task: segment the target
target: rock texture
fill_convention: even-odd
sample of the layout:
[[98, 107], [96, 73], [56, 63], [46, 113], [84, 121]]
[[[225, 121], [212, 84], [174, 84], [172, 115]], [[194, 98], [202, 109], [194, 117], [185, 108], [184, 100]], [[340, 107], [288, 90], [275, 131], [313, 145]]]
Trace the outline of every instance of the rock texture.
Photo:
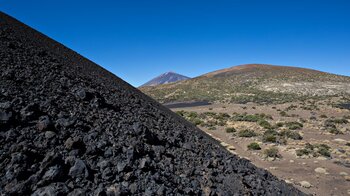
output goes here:
[[249, 162], [230, 154], [216, 142], [199, 130], [112, 74], [71, 50], [4, 14], [0, 12], [0, 66], [1, 70], [0, 85], [0, 195], [151, 195], [303, 195], [303, 193], [291, 186], [279, 180], [266, 171], [255, 167]]

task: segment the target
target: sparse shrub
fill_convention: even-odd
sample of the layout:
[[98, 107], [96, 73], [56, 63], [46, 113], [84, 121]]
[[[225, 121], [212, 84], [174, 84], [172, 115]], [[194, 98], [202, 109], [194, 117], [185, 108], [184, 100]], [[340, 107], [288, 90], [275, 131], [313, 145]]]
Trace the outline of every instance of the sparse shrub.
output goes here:
[[263, 142], [267, 142], [276, 143], [277, 141], [277, 133], [278, 135], [277, 131], [273, 130], [268, 130], [264, 132], [262, 139]]
[[330, 124], [347, 124], [348, 122], [348, 120], [344, 118], [340, 118], [338, 119], [328, 119], [325, 121], [325, 125]]
[[189, 112], [188, 117], [191, 118], [197, 118], [198, 116], [199, 115], [195, 112]]
[[260, 126], [266, 129], [271, 129], [272, 127], [270, 123], [268, 121], [264, 120], [260, 120], [258, 123]]
[[263, 135], [263, 139], [262, 140], [263, 142], [267, 142], [276, 143], [277, 139], [278, 138], [274, 135], [267, 134], [269, 135]]
[[334, 123], [339, 124], [347, 124], [348, 122], [348, 120], [343, 118], [339, 119], [335, 119], [334, 120], [333, 119]]
[[305, 148], [304, 149], [300, 149], [296, 150], [296, 155], [298, 156], [309, 155], [311, 153], [310, 150], [309, 150]]
[[175, 113], [183, 117], [184, 117], [185, 111], [183, 110], [179, 111], [176, 111]]
[[316, 148], [319, 150], [317, 151], [320, 155], [324, 156], [329, 157], [331, 156], [330, 149], [331, 149], [328, 145], [324, 144], [318, 144], [314, 145], [314, 148]]
[[303, 138], [299, 133], [294, 131], [287, 130], [285, 131], [281, 131], [279, 134], [280, 136], [288, 138], [295, 140], [302, 140]]
[[282, 122], [277, 122], [276, 125], [278, 127], [283, 127], [284, 125], [284, 123]]
[[261, 150], [261, 148], [259, 144], [255, 142], [251, 143], [247, 146], [248, 150]]
[[224, 130], [228, 133], [232, 133], [236, 132], [236, 129], [233, 127], [228, 127]]
[[[325, 126], [326, 130], [333, 134], [342, 134], [342, 132], [338, 130], [335, 124], [337, 122], [333, 119], [327, 119], [324, 123], [324, 128]], [[340, 122], [339, 120], [338, 122]]]
[[214, 126], [212, 126], [207, 129], [211, 130], [216, 130], [216, 127]]
[[321, 117], [319, 118], [328, 118], [327, 115], [323, 114], [319, 116]]
[[314, 150], [314, 146], [312, 144], [308, 143], [305, 144], [305, 149], [307, 149], [313, 151]]
[[328, 119], [324, 122], [324, 126], [330, 128], [328, 127], [335, 128], [336, 128], [336, 126], [333, 120], [329, 119]]
[[340, 132], [339, 129], [333, 127], [329, 127], [331, 128], [328, 128], [328, 131], [333, 134], [337, 135], [338, 134], [342, 134], [341, 130]]
[[305, 119], [301, 118], [299, 118], [300, 123], [305, 123], [307, 121]]
[[312, 151], [314, 150], [314, 146], [309, 143], [306, 143], [304, 148], [302, 149], [300, 149], [296, 150], [296, 154], [297, 156], [301, 156], [305, 155], [314, 154], [315, 157], [317, 155]]
[[258, 135], [254, 132], [254, 131], [246, 129], [247, 130], [243, 130], [239, 131], [238, 136], [241, 137], [254, 137]]
[[318, 153], [322, 155], [323, 156], [328, 157], [332, 156], [331, 155], [330, 151], [324, 148], [322, 148], [318, 150]]
[[270, 147], [272, 148], [265, 149], [263, 153], [266, 157], [278, 158], [282, 156], [279, 154], [279, 150], [275, 147]]
[[284, 124], [291, 130], [294, 130], [301, 129], [303, 126], [304, 125], [298, 122], [288, 122]]
[[330, 147], [328, 145], [324, 144], [315, 144], [313, 145], [309, 143], [306, 143], [304, 149], [300, 149], [296, 151], [297, 156], [307, 155], [311, 154], [315, 157], [321, 156], [330, 157], [331, 157]]
[[312, 120], [316, 120], [318, 119], [314, 116], [312, 116], [308, 119]]
[[193, 119], [189, 121], [191, 122], [191, 123], [197, 126], [203, 124], [203, 121], [199, 119]]
[[348, 142], [344, 145], [349, 146], [350, 146], [350, 142]]
[[282, 117], [287, 117], [288, 116], [286, 112], [285, 111], [281, 111], [280, 114]]
[[240, 114], [234, 113], [232, 117], [232, 120], [237, 121], [255, 122], [256, 122], [268, 119], [272, 119], [272, 116], [264, 114], [265, 113], [259, 114], [249, 114], [243, 113], [245, 114]]
[[213, 110], [213, 108], [208, 108], [209, 110]]

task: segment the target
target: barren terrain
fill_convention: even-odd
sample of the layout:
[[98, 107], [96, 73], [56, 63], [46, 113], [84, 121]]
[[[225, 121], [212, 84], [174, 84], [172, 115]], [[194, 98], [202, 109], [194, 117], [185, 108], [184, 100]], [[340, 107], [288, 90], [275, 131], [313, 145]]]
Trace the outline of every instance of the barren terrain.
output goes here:
[[[193, 107], [175, 108], [172, 109], [189, 120], [217, 140], [231, 152], [249, 160], [257, 166], [268, 170], [273, 174], [307, 193], [318, 195], [350, 195], [350, 125], [349, 123], [350, 111], [346, 109], [342, 109], [331, 106], [338, 101], [338, 99], [319, 101], [310, 100], [303, 102], [294, 102], [283, 104], [279, 104], [261, 105], [252, 103], [244, 104], [217, 104]], [[259, 122], [254, 122], [254, 118], [250, 118], [255, 114], [262, 114], [268, 123], [267, 125]], [[278, 149], [278, 156], [267, 157], [265, 150], [274, 147]], [[255, 141], [260, 146], [261, 150], [249, 150], [247, 146]], [[244, 130], [250, 130], [254, 131], [256, 135], [242, 135]], [[268, 129], [276, 130], [275, 139], [273, 134], [268, 135]], [[295, 133], [290, 136], [282, 137], [282, 133]], [[305, 146], [314, 146], [312, 152]], [[329, 147], [329, 149], [322, 148], [324, 146]], [[287, 122], [292, 122], [286, 127]], [[272, 127], [267, 127], [269, 123]]]

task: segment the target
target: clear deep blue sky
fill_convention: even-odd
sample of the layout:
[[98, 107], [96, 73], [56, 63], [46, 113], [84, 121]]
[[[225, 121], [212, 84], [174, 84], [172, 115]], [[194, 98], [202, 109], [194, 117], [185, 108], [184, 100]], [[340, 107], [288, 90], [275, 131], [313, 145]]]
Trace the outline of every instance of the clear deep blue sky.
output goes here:
[[93, 1], [85, 0], [62, 0], [58, 1], [44, 0], [0, 0], [0, 9], [69, 47], [104, 67], [133, 85], [138, 86], [163, 72], [174, 71], [192, 77], [215, 70], [240, 64], [259, 63], [296, 66], [311, 68], [344, 75], [350, 75], [350, 0], [344, 0], [202, 0], [129, 0], [117, 1], [98, 0]]

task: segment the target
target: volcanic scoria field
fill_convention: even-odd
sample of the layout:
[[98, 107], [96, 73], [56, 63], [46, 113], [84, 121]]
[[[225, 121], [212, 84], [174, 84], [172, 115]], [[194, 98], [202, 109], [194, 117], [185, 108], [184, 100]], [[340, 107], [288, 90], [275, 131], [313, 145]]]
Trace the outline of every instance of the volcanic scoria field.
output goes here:
[[181, 195], [304, 195], [299, 190], [279, 180], [267, 171], [255, 167], [248, 161], [231, 154], [203, 132], [109, 72], [71, 50], [1, 12], [0, 15], [0, 64], [1, 68], [0, 99], [0, 195]]

